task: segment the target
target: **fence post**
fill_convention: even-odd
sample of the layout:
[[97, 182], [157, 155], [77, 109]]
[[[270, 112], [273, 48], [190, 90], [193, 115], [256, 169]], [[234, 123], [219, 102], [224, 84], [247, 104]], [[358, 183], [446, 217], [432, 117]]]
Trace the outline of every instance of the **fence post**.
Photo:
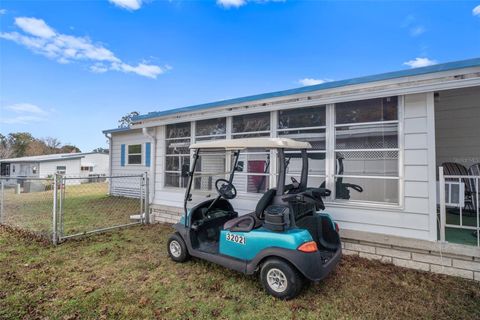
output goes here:
[[58, 245], [57, 226], [57, 204], [58, 180], [58, 176], [55, 172], [54, 176], [53, 187], [53, 199], [52, 220], [52, 229], [53, 227], [52, 234], [52, 241], [54, 245]]
[[2, 179], [0, 179], [0, 224], [3, 224], [4, 220], [3, 218], [4, 216], [4, 180]]
[[57, 224], [57, 236], [60, 241], [63, 236], [64, 236], [64, 215], [63, 211], [65, 196], [65, 190], [66, 180], [64, 176], [60, 176], [60, 182], [59, 187], [60, 189], [59, 193], [60, 197], [59, 198], [59, 206], [57, 209], [57, 215], [58, 219]]
[[149, 184], [149, 180], [148, 173], [145, 173], [145, 224], [150, 224], [150, 204], [149, 189], [150, 191]]
[[440, 241], [445, 242], [446, 213], [445, 196], [445, 182], [444, 171], [442, 166], [440, 166], [439, 169], [439, 188], [440, 216]]

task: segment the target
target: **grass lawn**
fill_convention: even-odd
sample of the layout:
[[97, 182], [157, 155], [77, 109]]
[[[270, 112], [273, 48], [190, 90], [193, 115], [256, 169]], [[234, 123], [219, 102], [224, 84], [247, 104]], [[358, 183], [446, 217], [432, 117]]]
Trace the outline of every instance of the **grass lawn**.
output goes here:
[[25, 236], [17, 232], [0, 227], [0, 319], [7, 319], [139, 319], [209, 319], [213, 318], [236, 319], [379, 319], [417, 318], [436, 319], [480, 319], [480, 284], [473, 281], [404, 269], [354, 257], [344, 257], [338, 269], [327, 279], [321, 283], [309, 286], [297, 299], [285, 302], [266, 295], [255, 277], [248, 277], [205, 262], [195, 260], [182, 264], [173, 263], [166, 255], [166, 241], [172, 229], [168, 226], [158, 225], [138, 226], [77, 240], [68, 241], [57, 247], [53, 247]]

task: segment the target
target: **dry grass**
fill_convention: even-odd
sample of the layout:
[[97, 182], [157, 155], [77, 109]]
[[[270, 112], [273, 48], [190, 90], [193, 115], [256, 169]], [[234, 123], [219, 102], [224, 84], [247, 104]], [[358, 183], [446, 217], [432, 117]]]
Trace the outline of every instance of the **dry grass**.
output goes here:
[[277, 300], [265, 294], [256, 277], [248, 277], [196, 259], [184, 264], [177, 264], [168, 259], [166, 252], [166, 242], [172, 227], [160, 225], [134, 227], [65, 243], [55, 248], [26, 237], [14, 231], [0, 229], [0, 319], [138, 319], [212, 319], [396, 319], [400, 318], [449, 319], [480, 319], [480, 283], [446, 276], [413, 271], [353, 257], [344, 257], [338, 269], [324, 282], [308, 287], [298, 299], [286, 302]]

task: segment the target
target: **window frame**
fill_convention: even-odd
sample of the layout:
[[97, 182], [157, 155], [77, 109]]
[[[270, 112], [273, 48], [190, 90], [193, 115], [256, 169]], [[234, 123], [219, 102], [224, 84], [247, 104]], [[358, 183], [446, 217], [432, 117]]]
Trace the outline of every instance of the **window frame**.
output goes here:
[[[181, 172], [183, 163], [184, 162], [180, 160], [187, 157], [189, 162], [188, 164], [190, 168], [192, 162], [193, 154], [190, 148], [188, 153], [174, 154], [168, 153], [168, 146], [169, 142], [174, 141], [184, 141], [190, 144], [194, 143], [194, 135], [195, 129], [194, 122], [190, 121], [182, 121], [182, 122], [167, 124], [164, 127], [164, 152], [163, 159], [164, 157], [163, 172], [163, 187], [171, 189], [184, 189], [182, 180], [186, 178], [181, 176]], [[187, 136], [181, 137], [167, 138], [168, 130], [168, 126], [172, 126], [179, 124], [184, 124], [188, 122], [190, 129], [189, 127], [190, 134]], [[167, 170], [167, 158], [179, 157], [179, 166], [178, 170]], [[178, 174], [178, 187], [176, 186], [167, 185], [167, 174]]]
[[[312, 103], [312, 105], [305, 106], [294, 108], [284, 108], [274, 111], [276, 112], [275, 133], [276, 137], [288, 137], [290, 136], [285, 132], [294, 131], [323, 130], [325, 131], [325, 145], [324, 149], [314, 149], [307, 151], [307, 153], [324, 154], [325, 158], [325, 165], [324, 170], [325, 174], [308, 174], [308, 177], [319, 178], [324, 178], [326, 182], [328, 174], [327, 167], [327, 140], [328, 134], [327, 130], [328, 118], [327, 104]], [[289, 111], [299, 109], [313, 109], [315, 108], [323, 108], [325, 113], [325, 125], [317, 126], [300, 127], [284, 128], [280, 128], [280, 111]], [[301, 173], [290, 174], [286, 171], [286, 178], [293, 176], [300, 176]], [[289, 153], [298, 153], [286, 151], [285, 153], [286, 157]], [[282, 132], [287, 134], [281, 135]]]
[[[143, 143], [133, 143], [131, 144], [127, 144], [126, 149], [126, 164], [130, 166], [142, 166], [144, 159], [144, 150]], [[130, 155], [140, 155], [140, 162], [138, 163], [130, 163]], [[130, 146], [136, 146], [139, 145], [141, 149], [140, 148], [140, 153], [130, 153], [129, 148], [130, 150]]]
[[[403, 172], [404, 162], [403, 158], [404, 142], [403, 122], [404, 108], [404, 96], [397, 94], [397, 120], [376, 121], [370, 122], [346, 123], [336, 124], [335, 115], [335, 108], [336, 104], [329, 104], [330, 114], [327, 120], [327, 125], [330, 138], [327, 144], [327, 157], [329, 158], [328, 173], [326, 185], [332, 192], [326, 201], [329, 205], [347, 207], [354, 207], [400, 209], [404, 209], [404, 193]], [[397, 164], [398, 176], [352, 175], [336, 175], [336, 151], [350, 152], [348, 151], [365, 151], [369, 152], [382, 151], [391, 151], [398, 152]], [[393, 148], [349, 149], [336, 149], [336, 128], [341, 127], [369, 125], [383, 125], [386, 124], [397, 124], [397, 148]], [[337, 177], [352, 178], [390, 180], [397, 180], [398, 203], [388, 202], [369, 201], [367, 200], [336, 199], [335, 181]], [[353, 101], [369, 100], [375, 98], [368, 98], [366, 99], [359, 99]], [[379, 99], [387, 98], [387, 96], [378, 97]], [[391, 98], [396, 95], [390, 95]]]
[[[65, 175], [67, 171], [67, 166], [65, 165], [58, 166], [57, 164], [56, 169], [56, 174], [58, 174]], [[60, 168], [65, 168], [63, 169], [58, 169]]]

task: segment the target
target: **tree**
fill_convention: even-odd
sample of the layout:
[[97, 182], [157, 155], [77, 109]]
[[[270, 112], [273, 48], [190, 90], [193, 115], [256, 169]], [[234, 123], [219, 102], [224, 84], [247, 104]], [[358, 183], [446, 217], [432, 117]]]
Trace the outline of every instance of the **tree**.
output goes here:
[[25, 154], [25, 156], [34, 156], [48, 154], [50, 150], [49, 149], [44, 143], [43, 141], [36, 139], [35, 139], [28, 144]]
[[77, 147], [73, 145], [67, 144], [65, 145], [63, 145], [60, 149], [59, 147], [59, 152], [62, 153], [78, 153], [82, 151]]
[[33, 136], [29, 133], [25, 132], [19, 132], [15, 133], [11, 133], [9, 134], [7, 139], [9, 144], [10, 144], [12, 151], [12, 156], [17, 157], [22, 157], [26, 155], [26, 153], [28, 146], [31, 142], [35, 140]]
[[104, 148], [100, 147], [98, 148], [96, 148], [92, 150], [92, 152], [97, 153], [103, 153], [107, 154], [109, 153], [109, 149]]
[[10, 158], [12, 156], [13, 152], [13, 151], [11, 148], [11, 146], [7, 137], [1, 134], [0, 135], [0, 159]]
[[131, 112], [122, 117], [118, 122], [119, 124], [119, 128], [127, 128], [130, 126], [132, 122], [132, 118], [139, 115], [139, 112], [135, 111], [134, 111], [132, 112]]
[[49, 153], [56, 153], [60, 152], [60, 149], [61, 143], [59, 139], [51, 137], [47, 137], [43, 139], [42, 140], [42, 141], [49, 150]]

